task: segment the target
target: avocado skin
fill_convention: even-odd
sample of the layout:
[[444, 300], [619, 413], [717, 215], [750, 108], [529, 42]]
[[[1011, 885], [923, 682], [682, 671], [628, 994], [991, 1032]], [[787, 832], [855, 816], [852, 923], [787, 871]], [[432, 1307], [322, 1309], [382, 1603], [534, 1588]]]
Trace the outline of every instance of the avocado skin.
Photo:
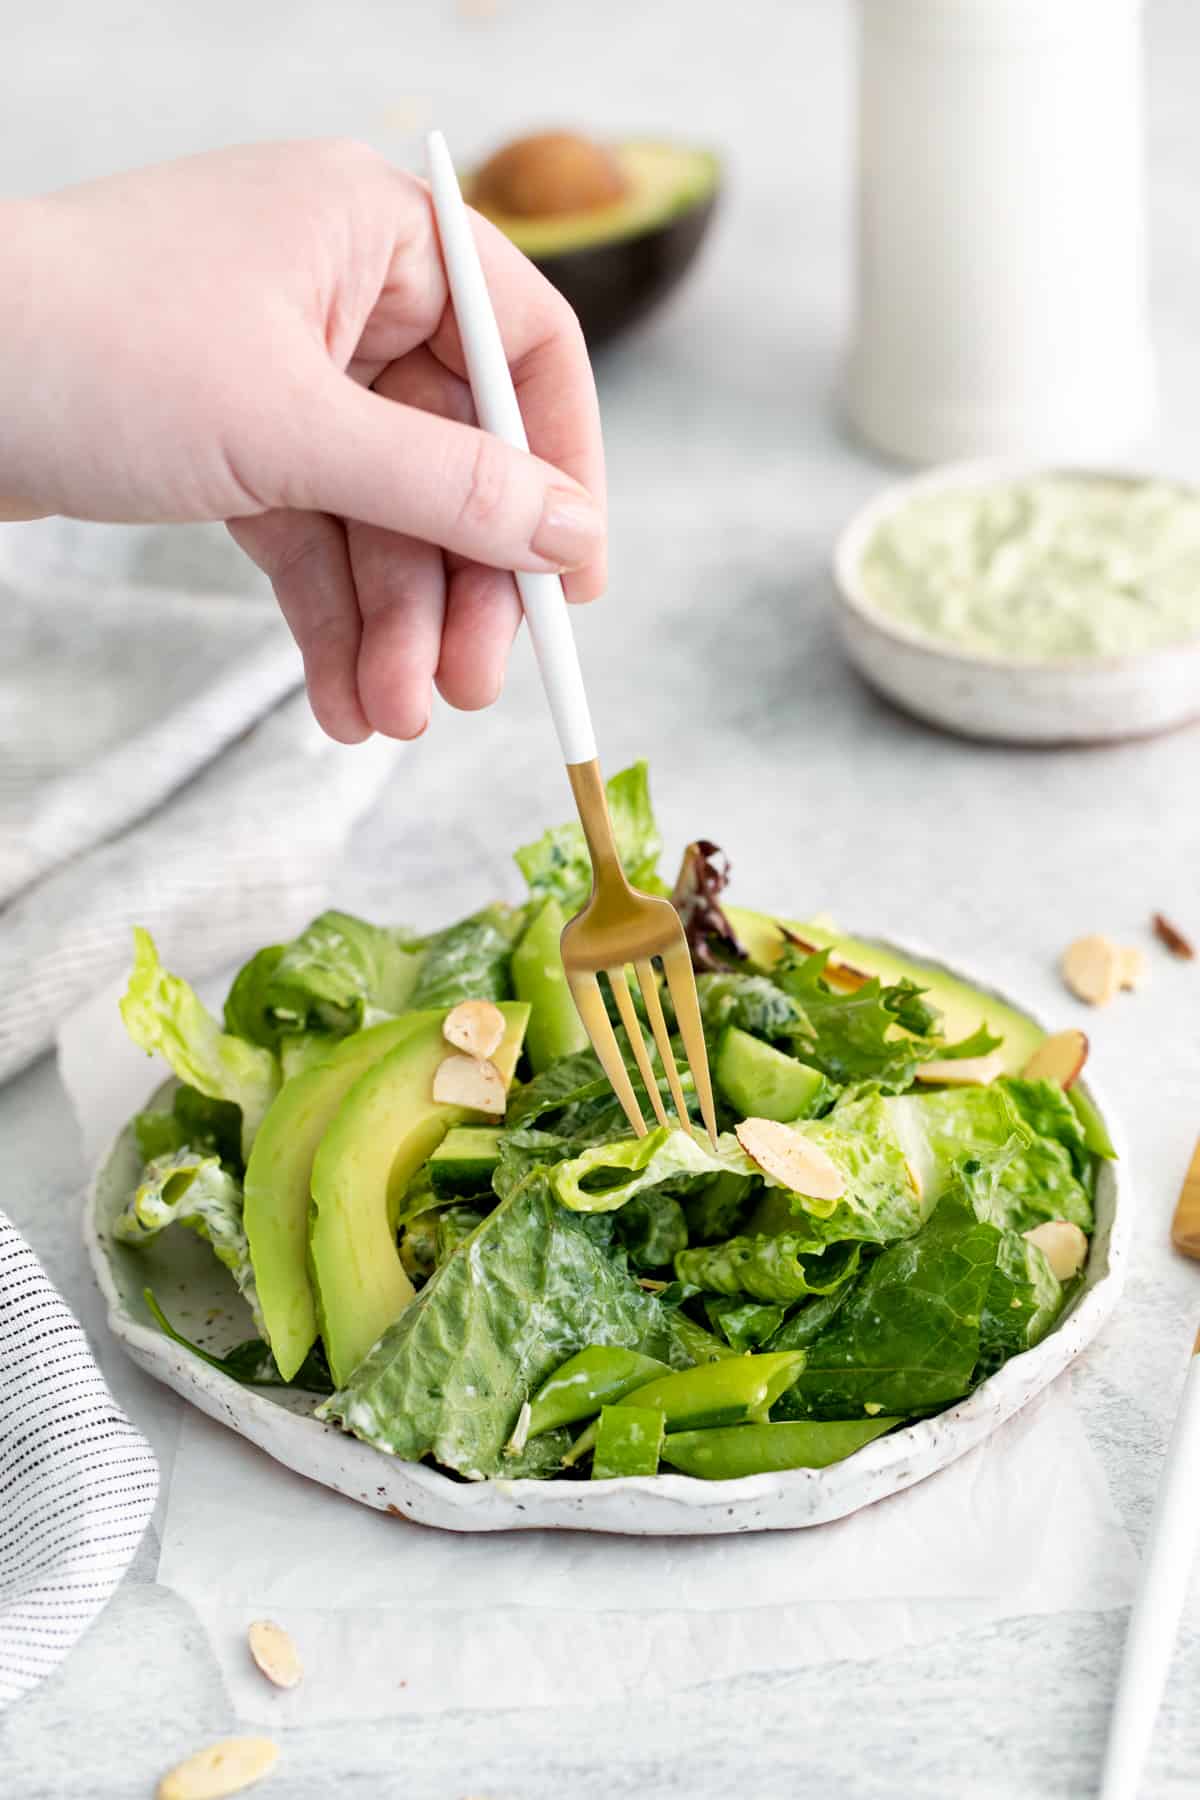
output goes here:
[[645, 318], [676, 288], [695, 258], [715, 210], [716, 192], [640, 235], [537, 256], [531, 260], [575, 310], [590, 350], [608, 342]]

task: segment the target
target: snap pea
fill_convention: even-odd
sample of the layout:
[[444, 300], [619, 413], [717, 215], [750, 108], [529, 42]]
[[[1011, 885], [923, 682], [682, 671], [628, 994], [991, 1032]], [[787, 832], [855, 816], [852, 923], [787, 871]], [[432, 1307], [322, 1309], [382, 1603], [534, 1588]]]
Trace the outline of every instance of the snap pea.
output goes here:
[[590, 1346], [569, 1359], [550, 1375], [532, 1400], [527, 1435], [529, 1439], [554, 1428], [590, 1418], [606, 1405], [612, 1404], [655, 1377], [668, 1372], [666, 1364], [632, 1350], [616, 1346]]
[[[624, 1398], [630, 1406], [661, 1408], [668, 1429], [687, 1430], [739, 1424], [745, 1421], [765, 1422], [775, 1401], [797, 1379], [807, 1360], [803, 1351], [737, 1356], [664, 1375], [630, 1391]], [[597, 1428], [594, 1422], [575, 1442], [563, 1462], [569, 1468], [596, 1445]]]
[[596, 1480], [625, 1476], [651, 1475], [656, 1473], [665, 1432], [665, 1421], [661, 1409], [620, 1404], [603, 1407], [599, 1417], [591, 1479]]
[[823, 1468], [842, 1459], [902, 1422], [894, 1417], [861, 1420], [822, 1422], [807, 1421], [748, 1424], [675, 1433], [665, 1438], [660, 1459], [687, 1474], [710, 1480], [736, 1479], [748, 1475], [799, 1468]]

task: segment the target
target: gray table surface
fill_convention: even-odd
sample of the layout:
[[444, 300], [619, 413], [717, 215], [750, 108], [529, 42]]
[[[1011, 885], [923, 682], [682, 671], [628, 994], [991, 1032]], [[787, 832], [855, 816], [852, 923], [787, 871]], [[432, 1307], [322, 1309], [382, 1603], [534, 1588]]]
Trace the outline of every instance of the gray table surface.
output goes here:
[[[906, 721], [866, 694], [843, 665], [829, 624], [827, 567], [833, 532], [888, 473], [840, 436], [832, 403], [849, 299], [850, 19], [843, 5], [696, 7], [681, 0], [613, 0], [591, 14], [544, 0], [240, 6], [57, 1], [7, 19], [0, 69], [0, 191], [21, 192], [237, 137], [349, 131], [403, 157], [435, 115], [466, 151], [543, 118], [588, 120], [614, 131], [659, 127], [730, 146], [727, 203], [702, 267], [676, 306], [601, 366], [612, 487], [613, 589], [580, 626], [608, 766], [647, 754], [672, 853], [692, 834], [712, 835], [733, 854], [738, 896], [938, 944], [950, 960], [983, 961], [1064, 1025], [1079, 1016], [1053, 972], [1063, 942], [1089, 928], [1141, 943], [1155, 908], [1200, 927], [1200, 731], [1113, 750], [1035, 755], [951, 742]], [[897, 1658], [717, 1684], [661, 1707], [481, 1715], [291, 1731], [272, 1791], [307, 1800], [335, 1793], [436, 1800], [622, 1796], [1078, 1796], [1093, 1792], [1125, 1618], [1084, 1612], [1003, 1622]], [[1128, 1529], [1140, 1543], [1200, 1301], [1200, 1278], [1166, 1248], [1166, 1226], [1200, 1120], [1199, 970], [1153, 954], [1150, 987], [1091, 1020], [1097, 1065], [1127, 1124], [1139, 1191], [1141, 1234], [1123, 1309], [1077, 1368], [1078, 1403]], [[0, 1787], [20, 1800], [144, 1796], [170, 1761], [233, 1725], [212, 1659], [184, 1604], [154, 1585], [151, 1541], [128, 1579], [61, 1671], [0, 1719]], [[356, 840], [336, 888], [341, 903], [417, 924], [442, 919], [511, 884], [508, 849], [564, 810], [564, 787], [528, 658], [521, 654], [498, 709], [469, 719], [441, 712]], [[1199, 117], [1192, 78], [1200, 26], [1189, 0], [1157, 0], [1148, 19], [1154, 298], [1163, 376], [1162, 458], [1200, 467]], [[77, 1236], [82, 1160], [55, 1067], [45, 1060], [0, 1092], [0, 1194], [103, 1351], [118, 1392], [135, 1417], [178, 1405], [110, 1353]], [[1194, 1585], [1144, 1792], [1174, 1798], [1200, 1790], [1200, 1589]]]

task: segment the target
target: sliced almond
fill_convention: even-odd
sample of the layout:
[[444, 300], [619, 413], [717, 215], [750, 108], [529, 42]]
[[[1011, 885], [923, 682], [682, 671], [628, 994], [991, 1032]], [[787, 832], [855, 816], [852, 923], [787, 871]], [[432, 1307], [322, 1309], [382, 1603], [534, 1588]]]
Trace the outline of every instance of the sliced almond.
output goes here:
[[446, 1041], [470, 1056], [480, 1059], [489, 1059], [495, 1054], [505, 1036], [506, 1024], [504, 1016], [493, 1002], [485, 1000], [466, 1000], [452, 1008], [444, 1021], [443, 1032]]
[[1122, 989], [1134, 990], [1141, 986], [1148, 972], [1148, 963], [1145, 953], [1139, 946], [1121, 947], [1119, 951], [1120, 963], [1119, 981]]
[[156, 1800], [224, 1800], [260, 1780], [274, 1767], [279, 1755], [278, 1746], [269, 1739], [258, 1737], [241, 1737], [219, 1741], [189, 1757], [161, 1778], [156, 1790]]
[[283, 1689], [291, 1689], [299, 1684], [304, 1670], [297, 1649], [288, 1633], [276, 1623], [261, 1619], [251, 1624], [248, 1631], [248, 1645], [252, 1658], [262, 1673], [276, 1686]]
[[1079, 1226], [1071, 1222], [1056, 1220], [1044, 1222], [1028, 1230], [1023, 1234], [1026, 1240], [1042, 1250], [1055, 1276], [1063, 1283], [1079, 1273], [1087, 1259], [1088, 1239]]
[[744, 1151], [771, 1179], [790, 1191], [818, 1199], [836, 1200], [844, 1193], [846, 1184], [842, 1172], [821, 1147], [787, 1124], [760, 1118], [743, 1120], [736, 1128], [736, 1136]]
[[1046, 1080], [1066, 1090], [1070, 1088], [1082, 1071], [1089, 1053], [1089, 1042], [1085, 1032], [1072, 1028], [1049, 1036], [1040, 1044], [1023, 1069], [1023, 1078], [1030, 1081]]
[[1121, 985], [1123, 969], [1122, 954], [1112, 940], [1100, 934], [1093, 934], [1076, 939], [1063, 954], [1061, 965], [1062, 976], [1068, 988], [1079, 998], [1092, 1005], [1101, 1006], [1112, 1000]]
[[433, 1083], [433, 1098], [435, 1102], [464, 1107], [498, 1117], [506, 1111], [507, 1093], [503, 1077], [493, 1063], [460, 1053], [455, 1053], [446, 1057], [435, 1072]]
[[989, 1084], [1006, 1072], [1002, 1052], [998, 1049], [979, 1057], [932, 1060], [919, 1065], [916, 1071], [916, 1079], [922, 1082], [961, 1087]]

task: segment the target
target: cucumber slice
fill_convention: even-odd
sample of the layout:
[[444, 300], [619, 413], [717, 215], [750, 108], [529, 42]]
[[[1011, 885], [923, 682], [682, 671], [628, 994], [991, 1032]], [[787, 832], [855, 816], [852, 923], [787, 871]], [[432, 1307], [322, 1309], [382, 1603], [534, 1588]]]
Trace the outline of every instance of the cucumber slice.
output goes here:
[[485, 1126], [463, 1126], [450, 1129], [429, 1160], [429, 1176], [433, 1193], [439, 1198], [474, 1195], [490, 1191], [492, 1176], [499, 1159], [500, 1128]]
[[757, 1117], [784, 1122], [810, 1116], [815, 1105], [825, 1095], [827, 1084], [824, 1075], [818, 1070], [777, 1049], [737, 1027], [728, 1025], [719, 1038], [714, 1073], [722, 1094], [741, 1117]]

